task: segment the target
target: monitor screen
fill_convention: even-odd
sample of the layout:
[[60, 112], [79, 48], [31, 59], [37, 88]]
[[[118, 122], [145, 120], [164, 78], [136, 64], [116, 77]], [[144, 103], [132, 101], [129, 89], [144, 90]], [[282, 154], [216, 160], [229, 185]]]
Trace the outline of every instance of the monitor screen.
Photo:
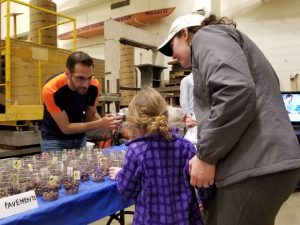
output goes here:
[[288, 112], [289, 117], [291, 122], [294, 123], [300, 123], [300, 92], [282, 92], [282, 96], [285, 106], [285, 107]]

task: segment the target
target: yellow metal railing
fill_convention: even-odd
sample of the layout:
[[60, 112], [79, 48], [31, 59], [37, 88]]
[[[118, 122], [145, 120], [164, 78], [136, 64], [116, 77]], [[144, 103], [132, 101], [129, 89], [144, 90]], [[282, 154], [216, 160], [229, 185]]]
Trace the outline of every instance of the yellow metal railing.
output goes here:
[[[47, 26], [40, 28], [39, 31], [38, 43], [41, 44], [42, 44], [41, 41], [41, 34], [42, 34], [41, 32], [46, 29], [47, 29], [61, 25], [65, 24], [70, 22], [70, 20], [65, 20], [67, 21], [62, 21], [62, 22]], [[73, 49], [71, 50], [75, 51], [76, 47], [76, 39], [74, 39], [73, 42]], [[74, 33], [73, 31], [73, 33], [74, 35], [72, 36], [76, 37], [77, 33], [76, 28]], [[76, 27], [76, 20], [75, 22], [75, 29]]]
[[[12, 108], [11, 105], [11, 100], [12, 96], [11, 89], [11, 46], [10, 29], [11, 31], [10, 22], [10, 16], [6, 16], [6, 27], [5, 50], [5, 83], [0, 84], [0, 87], [5, 87], [5, 107], [6, 109], [5, 114], [0, 113], [0, 121], [11, 120], [11, 116], [6, 113], [10, 112], [16, 115], [14, 118], [20, 118], [22, 121], [22, 116], [20, 116], [24, 110], [29, 112], [30, 107], [33, 108], [34, 109], [37, 107], [42, 107], [42, 98], [40, 93], [40, 102], [39, 100], [40, 105], [32, 105], [28, 108], [28, 106], [19, 106]], [[57, 26], [71, 22], [73, 22], [73, 40], [72, 51], [76, 51], [76, 39], [77, 35], [76, 28], [76, 19], [73, 18], [41, 7], [21, 1], [17, 0], [0, 0], [1, 4], [6, 2], [6, 15], [10, 15], [11, 9], [11, 2], [22, 5], [42, 11], [51, 14], [58, 16], [56, 17], [61, 17], [66, 19], [66, 21], [61, 22], [48, 26], [39, 29], [39, 44], [42, 45], [41, 40], [41, 31], [48, 28]], [[42, 73], [41, 64], [39, 60], [38, 77], [38, 86], [40, 91], [42, 88]]]
[[[73, 21], [73, 29], [74, 27], [73, 36], [73, 49], [71, 50], [75, 51], [76, 47], [76, 38], [77, 34], [76, 29], [76, 19], [72, 18], [73, 17], [66, 16], [60, 13], [43, 8], [32, 4], [27, 3], [17, 0], [6, 0], [8, 4], [8, 2], [14, 2], [18, 4], [19, 4], [32, 8], [40, 10], [47, 13], [55, 15], [59, 17], [61, 17], [67, 19], [67, 21], [66, 21], [52, 25], [49, 27], [53, 27]], [[46, 29], [45, 26], [44, 28], [40, 28], [42, 29]], [[48, 25], [47, 27], [49, 28]]]
[[7, 0], [6, 11], [6, 16], [7, 14], [6, 21], [6, 31], [5, 50], [5, 85], [5, 106], [6, 108], [10, 108], [11, 104], [11, 49], [10, 30], [10, 0]]
[[[69, 20], [65, 20], [67, 21], [62, 21], [62, 22], [47, 26], [40, 28], [38, 32], [38, 42], [41, 46], [42, 45], [42, 41], [41, 37], [42, 33], [43, 30], [47, 29], [68, 23], [71, 21]], [[39, 86], [40, 91], [42, 87], [42, 75], [41, 77], [42, 70], [41, 65], [41, 61], [38, 62], [39, 77], [38, 75], [39, 85]], [[73, 46], [72, 50], [75, 51], [76, 47], [76, 39], [77, 38], [73, 39]], [[76, 37], [76, 21], [74, 21], [75, 25], [75, 32], [73, 36]], [[42, 104], [42, 97], [40, 94], [40, 104]]]

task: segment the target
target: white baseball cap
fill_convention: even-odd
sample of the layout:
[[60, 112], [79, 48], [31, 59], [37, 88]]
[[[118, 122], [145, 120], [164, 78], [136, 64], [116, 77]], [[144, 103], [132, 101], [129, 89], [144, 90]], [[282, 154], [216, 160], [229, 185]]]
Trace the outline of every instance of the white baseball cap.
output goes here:
[[206, 18], [204, 16], [197, 14], [187, 14], [189, 15], [185, 15], [178, 18], [173, 22], [170, 28], [167, 39], [158, 47], [158, 50], [162, 53], [167, 56], [172, 56], [173, 52], [170, 46], [170, 43], [169, 43], [172, 39], [178, 32], [184, 28], [186, 28], [194, 26], [200, 26], [201, 22]]

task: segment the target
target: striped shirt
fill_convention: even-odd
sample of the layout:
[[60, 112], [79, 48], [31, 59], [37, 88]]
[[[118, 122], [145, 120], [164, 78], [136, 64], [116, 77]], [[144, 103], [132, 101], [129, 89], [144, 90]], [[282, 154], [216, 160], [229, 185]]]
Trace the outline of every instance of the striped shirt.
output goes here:
[[92, 80], [90, 85], [86, 94], [80, 94], [75, 91], [71, 90], [68, 85], [67, 75], [64, 73], [56, 75], [52, 78], [45, 84], [43, 88], [42, 93], [44, 104], [44, 113], [43, 122], [41, 128], [42, 139], [59, 140], [66, 140], [83, 138], [85, 135], [85, 133], [72, 134], [64, 134], [60, 129], [52, 117], [50, 113], [57, 113], [65, 111], [69, 119], [70, 123], [84, 122], [85, 116], [85, 111], [88, 106], [95, 106], [96, 108], [100, 87], [100, 83], [95, 79]]

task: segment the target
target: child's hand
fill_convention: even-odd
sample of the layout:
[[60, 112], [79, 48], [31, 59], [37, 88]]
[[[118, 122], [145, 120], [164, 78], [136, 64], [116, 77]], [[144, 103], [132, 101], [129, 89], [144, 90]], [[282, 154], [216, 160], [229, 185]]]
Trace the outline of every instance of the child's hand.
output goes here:
[[197, 121], [193, 118], [195, 117], [191, 117], [187, 115], [186, 114], [183, 118], [183, 122], [184, 122], [187, 129], [193, 127], [197, 125]]
[[110, 167], [109, 170], [109, 175], [110, 179], [115, 180], [116, 178], [117, 173], [122, 169], [119, 167]]
[[194, 119], [190, 117], [187, 117], [185, 121], [185, 124], [187, 128], [189, 128], [193, 127], [197, 125], [197, 121]]

